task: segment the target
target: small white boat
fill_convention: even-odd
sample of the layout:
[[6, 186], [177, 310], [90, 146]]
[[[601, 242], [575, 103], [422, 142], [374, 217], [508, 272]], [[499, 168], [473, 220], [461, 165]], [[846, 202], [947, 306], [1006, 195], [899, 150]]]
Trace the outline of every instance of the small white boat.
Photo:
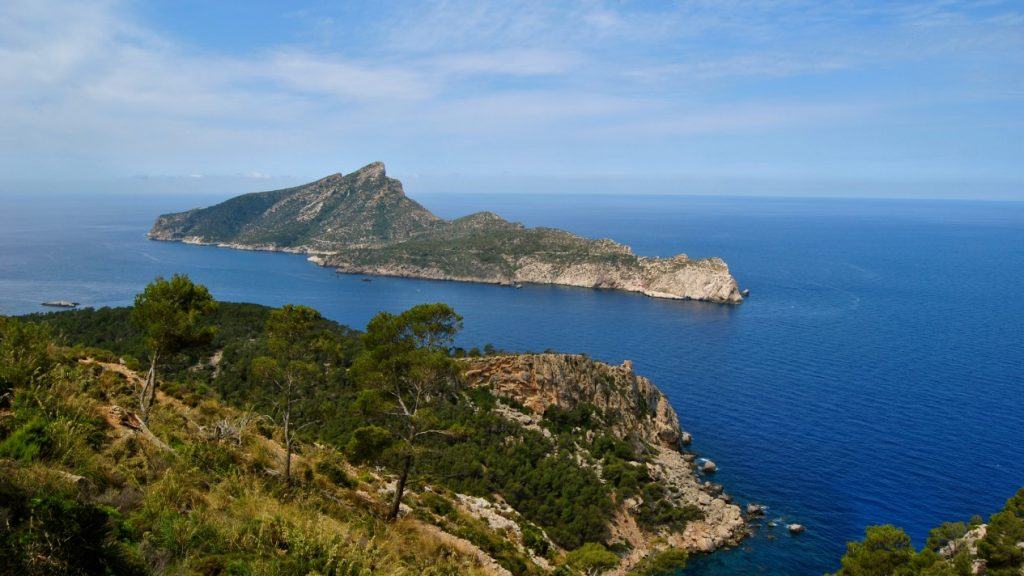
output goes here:
[[57, 300], [53, 301], [42, 302], [42, 306], [61, 308], [74, 308], [79, 306], [79, 303], [65, 300]]

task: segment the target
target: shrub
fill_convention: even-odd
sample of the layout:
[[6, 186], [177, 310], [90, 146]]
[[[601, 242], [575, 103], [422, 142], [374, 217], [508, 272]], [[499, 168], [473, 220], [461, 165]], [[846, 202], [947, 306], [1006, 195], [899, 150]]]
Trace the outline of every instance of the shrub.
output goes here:
[[353, 488], [357, 483], [347, 473], [341, 464], [332, 460], [324, 460], [316, 464], [316, 471], [329, 479], [332, 483], [345, 488]]
[[930, 531], [926, 543], [926, 547], [937, 552], [944, 547], [962, 537], [966, 534], [969, 528], [964, 522], [946, 522], [935, 528]]
[[909, 536], [901, 529], [891, 525], [869, 526], [865, 533], [865, 540], [861, 542], [852, 542], [847, 544], [847, 550], [841, 562], [841, 569], [833, 576], [889, 576], [897, 574], [907, 574], [914, 552]]
[[371, 425], [361, 427], [354, 430], [346, 447], [346, 452], [353, 461], [363, 463], [372, 461], [380, 457], [381, 453], [393, 442], [393, 437], [390, 431], [380, 426]]
[[648, 557], [629, 573], [629, 576], [654, 576], [674, 573], [685, 567], [688, 555], [685, 550], [677, 548], [669, 548]]
[[1020, 569], [1024, 564], [1024, 549], [1019, 546], [1018, 542], [1024, 542], [1024, 487], [1017, 494], [1008, 500], [1003, 510], [993, 515], [989, 521], [986, 535], [978, 544], [979, 555], [986, 560], [986, 573], [995, 576], [1016, 576], [1020, 574]]
[[141, 575], [145, 573], [129, 546], [124, 543], [118, 530], [116, 513], [108, 509], [77, 501], [74, 497], [47, 486], [34, 491], [17, 485], [8, 478], [0, 478], [0, 507], [5, 513], [5, 529], [0, 532], [0, 565], [13, 574], [62, 574], [72, 576], [98, 574]]
[[665, 497], [663, 486], [656, 483], [646, 483], [640, 493], [643, 501], [639, 511], [639, 522], [650, 526], [661, 525], [668, 525], [678, 530], [683, 530], [689, 521], [703, 519], [703, 514], [698, 507], [690, 505], [677, 507]]
[[439, 516], [446, 517], [452, 514], [455, 510], [451, 501], [440, 495], [426, 490], [420, 497], [420, 502], [426, 509]]
[[536, 555], [543, 556], [547, 556], [550, 551], [550, 546], [549, 542], [544, 536], [543, 532], [536, 526], [528, 522], [524, 522], [521, 526], [523, 545], [527, 548], [533, 551]]
[[3, 398], [15, 388], [27, 385], [35, 375], [46, 372], [52, 364], [48, 351], [50, 344], [49, 330], [44, 326], [19, 321], [12, 318], [0, 317], [0, 406], [3, 402]]
[[613, 553], [607, 550], [603, 545], [595, 543], [588, 543], [565, 555], [565, 565], [579, 573], [589, 576], [598, 574], [617, 565], [620, 559]]
[[23, 461], [29, 461], [46, 456], [52, 444], [47, 434], [47, 421], [41, 417], [36, 417], [16, 430], [0, 444], [0, 457]]

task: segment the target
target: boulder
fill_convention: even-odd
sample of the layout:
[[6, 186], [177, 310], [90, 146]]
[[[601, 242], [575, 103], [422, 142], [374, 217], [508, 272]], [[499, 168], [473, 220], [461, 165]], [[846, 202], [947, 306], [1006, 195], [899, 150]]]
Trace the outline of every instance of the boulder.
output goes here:
[[693, 439], [691, 434], [687, 432], [682, 432], [680, 438], [682, 445], [687, 446], [691, 444]]
[[658, 438], [665, 444], [672, 445], [678, 442], [680, 438], [678, 429], [667, 425], [662, 425], [657, 432]]
[[787, 524], [787, 528], [790, 533], [794, 535], [800, 534], [804, 532], [806, 528], [801, 524], [795, 523]]
[[765, 506], [753, 503], [748, 503], [746, 507], [746, 512], [749, 517], [763, 517], [765, 513]]
[[705, 491], [709, 494], [713, 496], [721, 496], [724, 492], [724, 486], [721, 484], [710, 482], [706, 482], [703, 486]]
[[709, 460], [705, 460], [701, 467], [701, 471], [706, 474], [711, 474], [717, 472], [717, 465], [713, 461]]

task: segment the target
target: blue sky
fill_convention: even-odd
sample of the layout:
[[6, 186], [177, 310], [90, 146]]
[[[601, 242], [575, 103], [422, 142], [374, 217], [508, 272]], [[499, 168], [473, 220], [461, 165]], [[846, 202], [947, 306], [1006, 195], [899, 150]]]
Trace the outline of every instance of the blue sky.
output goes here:
[[0, 178], [5, 181], [147, 178], [207, 180], [234, 178], [257, 190], [261, 180], [302, 181], [383, 159], [392, 174], [440, 191], [448, 180], [471, 186], [600, 187], [602, 181], [635, 182], [638, 191], [814, 193], [1024, 198], [1024, 3], [1003, 1], [859, 2], [744, 1], [648, 2], [276, 2], [4, 0], [0, 8]]

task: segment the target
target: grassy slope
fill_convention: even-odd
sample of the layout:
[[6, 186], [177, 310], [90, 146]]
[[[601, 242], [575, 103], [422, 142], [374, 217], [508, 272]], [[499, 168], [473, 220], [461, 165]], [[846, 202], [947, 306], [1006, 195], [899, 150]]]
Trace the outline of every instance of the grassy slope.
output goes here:
[[443, 233], [431, 233], [407, 241], [376, 248], [343, 251], [328, 263], [347, 263], [368, 267], [400, 264], [439, 270], [453, 277], [476, 277], [489, 276], [512, 277], [522, 258], [545, 262], [559, 269], [575, 264], [608, 264], [626, 269], [639, 267], [637, 257], [603, 242], [582, 238], [563, 231], [544, 228], [525, 229], [496, 226], [475, 231], [467, 234], [451, 235]]
[[[208, 348], [175, 359], [164, 369], [166, 397], [153, 417], [153, 432], [176, 449], [174, 458], [160, 453], [142, 439], [106, 421], [112, 405], [133, 410], [132, 385], [119, 361], [136, 369], [146, 353], [141, 335], [128, 319], [128, 309], [81, 310], [24, 317], [30, 322], [46, 324], [62, 348], [63, 360], [41, 380], [37, 392], [56, 407], [47, 409], [40, 438], [45, 445], [52, 431], [65, 429], [67, 417], [82, 421], [63, 442], [79, 443], [74, 451], [40, 452], [25, 458], [9, 449], [7, 467], [15, 466], [19, 498], [32, 499], [32, 486], [53, 467], [81, 475], [110, 495], [130, 490], [170, 492], [169, 499], [146, 505], [145, 498], [118, 509], [110, 521], [117, 525], [131, 519], [133, 530], [125, 533], [127, 550], [150, 569], [162, 557], [175, 566], [192, 568], [199, 561], [225, 566], [235, 561], [290, 571], [261, 556], [271, 550], [263, 544], [246, 544], [253, 536], [235, 534], [251, 508], [287, 507], [282, 517], [303, 518], [313, 510], [326, 516], [317, 522], [358, 526], [357, 538], [422, 549], [406, 565], [449, 566], [446, 560], [432, 556], [451, 535], [471, 542], [504, 567], [518, 574], [544, 571], [529, 559], [527, 547], [557, 563], [559, 550], [604, 540], [615, 502], [640, 493], [652, 504], [645, 517], [652, 524], [685, 522], [685, 518], [659, 504], [660, 487], [643, 473], [643, 455], [627, 443], [603, 433], [600, 414], [552, 412], [544, 423], [551, 435], [525, 429], [494, 411], [495, 400], [487, 390], [467, 390], [437, 411], [441, 426], [457, 426], [465, 432], [455, 441], [437, 439], [415, 470], [410, 498], [414, 517], [448, 532], [441, 535], [407, 527], [391, 529], [380, 524], [378, 491], [398, 461], [386, 453], [370, 460], [344, 451], [359, 427], [376, 423], [362, 409], [376, 392], [354, 386], [344, 369], [359, 351], [358, 333], [325, 320], [324, 329], [336, 334], [339, 347], [333, 369], [302, 409], [303, 417], [319, 424], [307, 430], [300, 448], [299, 485], [284, 490], [274, 472], [280, 468], [279, 432], [270, 420], [253, 415], [274, 413], [272, 395], [265, 385], [251, 378], [248, 365], [263, 351], [262, 330], [269, 308], [254, 305], [222, 303], [213, 321], [218, 334]], [[513, 506], [519, 534], [497, 533], [456, 504], [455, 492], [491, 499], [496, 494]], [[34, 396], [22, 391], [16, 395], [15, 410], [0, 421], [0, 439], [13, 445], [35, 425]], [[607, 471], [602, 483], [591, 468], [567, 456], [582, 449]], [[242, 430], [236, 438], [212, 439], [207, 435], [218, 426]], [[172, 500], [196, 501], [183, 520]], [[188, 485], [185, 489], [164, 486], [163, 474]], [[77, 363], [82, 357], [107, 361], [107, 368]], [[65, 401], [85, 407], [66, 417]], [[579, 428], [595, 430], [591, 441], [582, 441]], [[55, 384], [63, 378], [53, 371], [66, 371], [74, 384]], [[250, 494], [258, 504], [242, 504], [233, 500]], [[165, 506], [174, 512], [169, 516], [152, 516]], [[128, 465], [123, 476], [110, 477], [110, 472]], [[304, 526], [287, 528], [305, 539]], [[86, 500], [86, 505], [108, 506], [105, 501]], [[258, 525], [245, 528], [263, 534], [266, 528]], [[214, 542], [209, 549], [191, 537]], [[96, 443], [80, 444], [82, 438], [100, 438]], [[216, 367], [210, 365], [211, 356], [221, 357]], [[465, 557], [452, 561], [465, 568]], [[373, 473], [368, 465], [384, 466]], [[323, 550], [309, 549], [318, 558]], [[81, 454], [70, 458], [56, 454]]]
[[171, 396], [161, 396], [152, 417], [151, 430], [174, 448], [170, 453], [160, 449], [122, 420], [123, 408], [133, 406], [137, 376], [117, 365], [85, 362], [73, 352], [60, 351], [54, 365], [34, 378], [30, 386], [16, 389], [11, 407], [0, 415], [0, 509], [7, 528], [0, 540], [0, 565], [24, 574], [133, 574], [156, 573], [211, 574], [485, 574], [470, 549], [441, 539], [412, 517], [390, 526], [379, 520], [384, 505], [376, 491], [383, 481], [370, 470], [348, 466], [339, 452], [329, 447], [309, 447], [296, 464], [299, 481], [289, 487], [279, 480], [281, 452], [277, 427], [211, 400], [191, 406]]

